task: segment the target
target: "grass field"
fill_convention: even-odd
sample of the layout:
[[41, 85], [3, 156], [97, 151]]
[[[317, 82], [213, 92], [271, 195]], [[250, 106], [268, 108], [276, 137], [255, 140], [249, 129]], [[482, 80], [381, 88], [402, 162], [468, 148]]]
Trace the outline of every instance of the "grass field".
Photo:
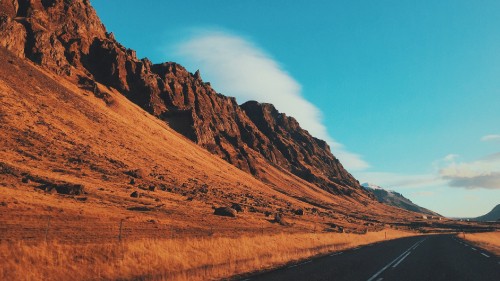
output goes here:
[[463, 238], [480, 247], [490, 251], [495, 254], [495, 255], [500, 256], [500, 232], [496, 231], [496, 232], [473, 233], [465, 233], [465, 238], [463, 234], [459, 234], [458, 236], [463, 239]]
[[3, 262], [0, 266], [0, 280], [9, 280], [130, 280], [141, 277], [145, 280], [212, 280], [273, 267], [317, 255], [384, 240], [404, 237], [417, 234], [388, 229], [384, 231], [362, 234], [330, 233], [315, 233], [279, 234], [252, 236], [244, 236], [237, 238], [214, 237], [202, 238], [128, 241], [121, 243], [86, 244], [74, 245], [54, 242], [31, 244], [21, 242], [1, 243], [0, 248], [0, 258]]

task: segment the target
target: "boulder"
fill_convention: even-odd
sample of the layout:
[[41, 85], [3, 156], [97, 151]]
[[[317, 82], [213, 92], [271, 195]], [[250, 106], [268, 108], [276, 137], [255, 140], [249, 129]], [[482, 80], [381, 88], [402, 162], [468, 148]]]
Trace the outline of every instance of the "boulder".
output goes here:
[[230, 217], [236, 217], [236, 212], [234, 209], [227, 207], [219, 207], [214, 210], [214, 215]]
[[294, 210], [293, 213], [296, 215], [302, 216], [304, 213], [303, 209], [296, 209], [298, 210]]
[[134, 170], [129, 170], [124, 172], [125, 174], [137, 179], [141, 179], [146, 177], [147, 175], [145, 171], [141, 169], [132, 169]]
[[233, 203], [231, 207], [233, 209], [237, 212], [239, 213], [244, 211], [241, 205], [236, 203]]
[[280, 213], [276, 213], [274, 217], [274, 218], [273, 222], [277, 223], [281, 225], [285, 225], [283, 226], [289, 225], [289, 224], [284, 217], [284, 215]]
[[62, 183], [47, 183], [40, 185], [38, 188], [50, 193], [57, 192], [58, 194], [71, 195], [80, 195], [84, 194], [84, 186], [80, 184]]

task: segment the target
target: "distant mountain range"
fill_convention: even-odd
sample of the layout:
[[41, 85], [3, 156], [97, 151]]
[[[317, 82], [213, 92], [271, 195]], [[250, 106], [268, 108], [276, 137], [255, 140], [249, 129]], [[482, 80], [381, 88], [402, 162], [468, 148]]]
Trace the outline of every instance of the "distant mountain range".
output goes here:
[[484, 215], [473, 219], [473, 220], [480, 221], [499, 221], [500, 219], [500, 204], [498, 204], [488, 213]]
[[415, 204], [410, 200], [399, 193], [391, 190], [387, 190], [377, 185], [369, 183], [363, 183], [362, 186], [368, 191], [374, 194], [378, 201], [382, 203], [400, 208], [411, 211], [434, 216], [441, 216], [439, 214]]

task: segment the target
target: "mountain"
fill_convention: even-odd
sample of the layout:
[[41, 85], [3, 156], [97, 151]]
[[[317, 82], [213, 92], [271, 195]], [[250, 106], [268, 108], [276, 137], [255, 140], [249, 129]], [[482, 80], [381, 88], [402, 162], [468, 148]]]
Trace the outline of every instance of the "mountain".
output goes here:
[[492, 210], [486, 214], [473, 219], [473, 220], [478, 221], [499, 221], [500, 219], [500, 204], [497, 204]]
[[112, 33], [108, 33], [87, 0], [64, 1], [60, 0], [0, 1], [2, 16], [0, 20], [0, 44], [18, 56], [26, 58], [57, 74], [74, 80], [82, 88], [98, 91], [97, 83], [115, 89], [144, 110], [168, 124], [171, 128], [207, 150], [242, 170], [249, 172], [260, 179], [265, 180], [264, 167], [260, 164], [262, 159], [279, 169], [312, 183], [333, 194], [346, 195], [363, 198], [368, 196], [357, 181], [331, 152], [327, 143], [310, 135], [294, 118], [281, 113], [272, 105], [251, 101], [239, 106], [235, 99], [216, 92], [209, 83], [203, 82], [199, 71], [193, 74], [180, 65], [172, 62], [154, 64], [147, 59], [138, 59], [134, 51], [126, 48], [116, 41]]
[[435, 216], [442, 216], [438, 214], [425, 208], [419, 206], [415, 204], [410, 200], [405, 197], [401, 194], [391, 190], [387, 190], [379, 186], [369, 183], [363, 183], [362, 186], [367, 190], [374, 194], [378, 201], [385, 204], [396, 207], [404, 209], [409, 211]]
[[[238, 105], [235, 99], [216, 92], [209, 83], [203, 81], [200, 72], [191, 73], [175, 62], [155, 64], [146, 59], [137, 59], [135, 52], [119, 44], [112, 34], [108, 33], [88, 0], [19, 0], [0, 2], [0, 152], [0, 213], [9, 213], [13, 220], [34, 221], [47, 214], [70, 221], [77, 217], [93, 220], [116, 220], [127, 218], [134, 221], [137, 227], [146, 227], [148, 221], [157, 220], [176, 229], [190, 229], [191, 233], [216, 226], [227, 229], [226, 221], [208, 216], [214, 207], [238, 205], [246, 211], [245, 219], [230, 227], [248, 232], [258, 229], [270, 214], [281, 214], [298, 223], [301, 229], [308, 229], [317, 224], [341, 226], [346, 229], [361, 230], [381, 228], [383, 223], [406, 222], [415, 215], [379, 203], [346, 171], [325, 142], [310, 135], [294, 118], [279, 112], [273, 105], [251, 101]], [[12, 229], [9, 235], [16, 237], [27, 231]]]

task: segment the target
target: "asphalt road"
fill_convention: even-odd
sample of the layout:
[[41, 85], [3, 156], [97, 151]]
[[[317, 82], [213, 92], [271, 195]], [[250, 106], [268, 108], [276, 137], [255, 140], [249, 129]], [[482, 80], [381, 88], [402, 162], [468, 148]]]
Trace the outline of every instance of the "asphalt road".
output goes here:
[[319, 280], [378, 281], [408, 281], [415, 280], [434, 281], [447, 280], [500, 281], [500, 258], [479, 248], [470, 245], [451, 235], [430, 236], [405, 238], [376, 244], [338, 253], [292, 265], [277, 270], [246, 278], [242, 280], [276, 281], [283, 280], [290, 281], [294, 280], [307, 281]]

